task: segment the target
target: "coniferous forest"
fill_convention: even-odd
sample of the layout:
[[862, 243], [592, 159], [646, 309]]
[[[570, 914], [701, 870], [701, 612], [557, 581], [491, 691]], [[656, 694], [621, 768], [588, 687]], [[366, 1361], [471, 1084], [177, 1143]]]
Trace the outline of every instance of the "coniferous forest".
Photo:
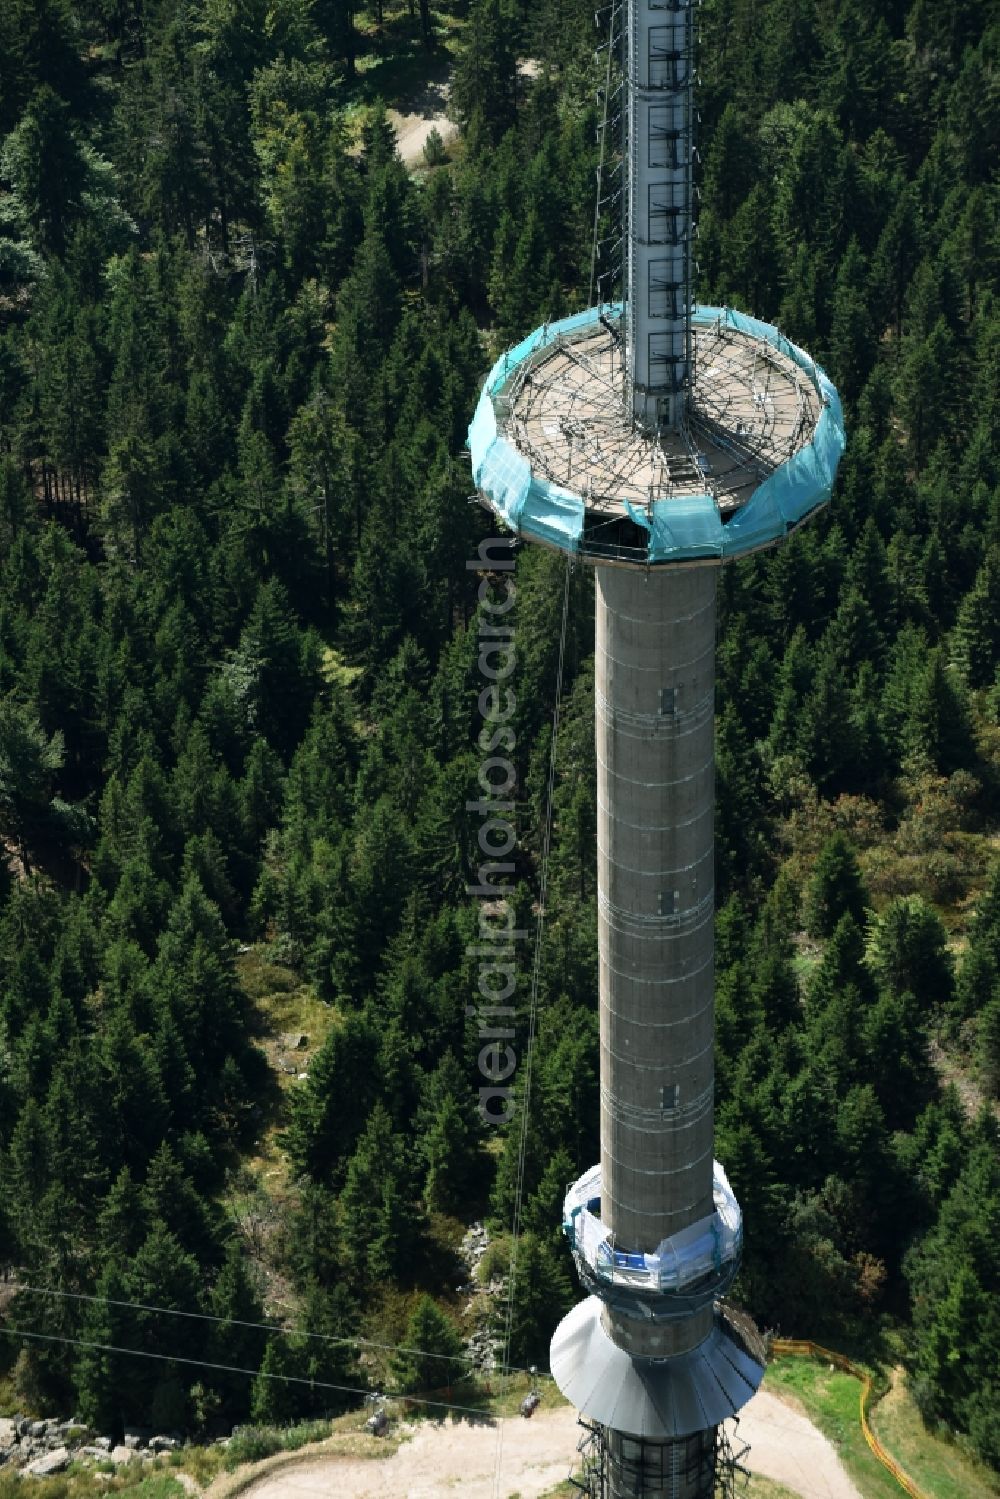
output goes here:
[[[458, 1351], [457, 1239], [484, 1216], [502, 1248], [517, 1188], [520, 1133], [480, 1119], [475, 943], [479, 765], [477, 574], [465, 567], [486, 534], [463, 448], [481, 377], [503, 346], [588, 299], [598, 116], [592, 0], [457, 0], [362, 9], [348, 0], [0, 0], [0, 1261], [7, 1270], [0, 1357], [24, 1399], [113, 1431], [129, 1420], [199, 1434], [217, 1422], [288, 1419], [337, 1404], [326, 1386], [372, 1380], [354, 1337]], [[699, 298], [753, 310], [815, 353], [843, 393], [850, 442], [831, 507], [785, 546], [722, 573], [718, 705], [717, 1148], [746, 1214], [746, 1248], [737, 1296], [763, 1326], [848, 1347], [892, 1331], [925, 1420], [945, 1423], [1000, 1467], [1000, 519], [1000, 19], [980, 0], [706, 0], [700, 11]], [[551, 1329], [578, 1294], [558, 1226], [565, 1183], [598, 1158], [592, 579], [572, 574], [511, 1362], [545, 1364]], [[563, 588], [561, 559], [519, 548], [516, 613], [517, 909], [530, 929], [537, 901]], [[408, 170], [380, 99], [450, 59], [457, 139]], [[301, 1078], [274, 1067], [274, 1000], [298, 993], [323, 1034]], [[517, 1086], [523, 1087], [530, 961], [520, 969]], [[405, 1359], [380, 1376], [417, 1390], [432, 1376]], [[225, 1374], [201, 1360], [305, 1381]], [[281, 1320], [283, 1339], [245, 1324]]]

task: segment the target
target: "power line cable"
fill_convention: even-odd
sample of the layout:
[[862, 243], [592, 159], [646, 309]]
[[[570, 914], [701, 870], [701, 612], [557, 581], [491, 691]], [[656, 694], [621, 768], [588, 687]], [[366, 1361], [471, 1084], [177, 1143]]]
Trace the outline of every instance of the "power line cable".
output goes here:
[[589, 301], [588, 306], [594, 306], [594, 299], [599, 237], [600, 216], [602, 199], [602, 185], [607, 145], [608, 109], [609, 104], [613, 53], [614, 19], [614, 9], [612, 5], [608, 42], [607, 46], [608, 52], [603, 104], [603, 115], [601, 127], [601, 146], [597, 174], [597, 184], [591, 260]]
[[[243, 1375], [252, 1378], [258, 1377], [287, 1384], [296, 1384], [369, 1398], [376, 1393], [384, 1400], [404, 1401], [431, 1409], [455, 1412], [482, 1420], [492, 1414], [480, 1407], [474, 1407], [412, 1395], [394, 1395], [307, 1377], [250, 1369], [243, 1367], [168, 1353], [160, 1353], [90, 1340], [37, 1332], [23, 1328], [0, 1327], [0, 1335], [79, 1347], [144, 1359]], [[329, 1491], [298, 1486], [302, 1491], [328, 1499]], [[784, 1432], [798, 1434], [797, 1428], [780, 1423], [771, 1423]], [[799, 1493], [823, 1499], [815, 1489], [799, 1488]], [[501, 1430], [504, 1417], [500, 1412], [495, 1418]], [[804, 1478], [806, 1472], [797, 1461]], [[495, 1488], [500, 1480], [497, 1472]]]
[[[521, 1224], [528, 1122], [530, 1113], [531, 1088], [542, 948], [545, 920], [558, 737], [559, 730], [572, 564], [568, 555], [565, 566], [561, 622], [547, 784], [539, 894], [539, 904], [532, 967], [528, 1042], [526, 1047], [518, 1161], [512, 1229], [512, 1241], [504, 1332], [501, 1345], [503, 1359], [500, 1367], [505, 1367], [511, 1339], [517, 1268], [517, 1253]], [[499, 1492], [503, 1445], [503, 1416], [499, 1417], [494, 1481], [494, 1497], [499, 1499]]]
[[[99, 1295], [26, 1285], [19, 1285], [16, 1294], [27, 1293], [69, 1300], [103, 1304], [178, 1318], [224, 1324], [277, 1333], [292, 1337], [303, 1337], [336, 1345], [347, 1345], [387, 1352], [409, 1354], [452, 1362], [460, 1361], [476, 1364], [476, 1356], [471, 1354], [444, 1354], [405, 1345], [392, 1345], [354, 1335], [335, 1335], [287, 1328], [275, 1323], [265, 1323], [239, 1318], [165, 1307], [157, 1305]], [[507, 1364], [495, 1364], [503, 1372], [529, 1374], [529, 1369]]]
[[171, 1353], [162, 1353], [62, 1335], [41, 1333], [30, 1329], [0, 1326], [0, 1335], [79, 1347], [133, 1357], [243, 1375], [256, 1379], [257, 1377], [369, 1398], [376, 1392], [384, 1399], [404, 1400], [415, 1404], [483, 1417], [484, 1409], [419, 1396], [389, 1394], [313, 1378], [253, 1369]]

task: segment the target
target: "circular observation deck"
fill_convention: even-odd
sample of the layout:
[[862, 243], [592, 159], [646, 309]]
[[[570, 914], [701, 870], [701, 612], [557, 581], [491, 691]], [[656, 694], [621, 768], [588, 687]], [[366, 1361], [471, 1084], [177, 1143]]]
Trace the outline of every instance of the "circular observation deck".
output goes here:
[[594, 309], [540, 328], [500, 359], [489, 375], [468, 434], [474, 478], [482, 500], [509, 528], [526, 538], [596, 563], [626, 566], [716, 564], [775, 543], [828, 500], [845, 441], [841, 405], [835, 389], [819, 365], [771, 326], [730, 309], [696, 307], [692, 326], [693, 376], [686, 426], [679, 432], [643, 431], [626, 412], [620, 308]]

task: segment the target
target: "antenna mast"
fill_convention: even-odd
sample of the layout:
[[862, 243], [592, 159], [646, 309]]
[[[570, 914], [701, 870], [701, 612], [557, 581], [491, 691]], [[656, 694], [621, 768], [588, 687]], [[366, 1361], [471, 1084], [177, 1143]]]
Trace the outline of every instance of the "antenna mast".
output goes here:
[[631, 398], [634, 419], [644, 429], [678, 431], [684, 426], [691, 383], [691, 283], [693, 115], [693, 0], [627, 0], [625, 71], [626, 106], [627, 192], [624, 207], [627, 399]]

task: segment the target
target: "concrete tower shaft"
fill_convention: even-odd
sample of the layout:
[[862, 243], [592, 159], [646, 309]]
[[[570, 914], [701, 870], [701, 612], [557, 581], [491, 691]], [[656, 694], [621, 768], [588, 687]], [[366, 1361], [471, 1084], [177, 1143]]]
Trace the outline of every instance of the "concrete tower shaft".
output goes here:
[[625, 248], [626, 386], [636, 420], [644, 427], [679, 430], [685, 416], [691, 381], [691, 282], [693, 107], [693, 0], [626, 0], [625, 57], [627, 184], [623, 241]]
[[652, 1254], [664, 1240], [713, 1212], [713, 907], [715, 570], [705, 567], [667, 571], [596, 568], [596, 743], [598, 775], [598, 892], [601, 1046], [601, 1216], [621, 1249]]

